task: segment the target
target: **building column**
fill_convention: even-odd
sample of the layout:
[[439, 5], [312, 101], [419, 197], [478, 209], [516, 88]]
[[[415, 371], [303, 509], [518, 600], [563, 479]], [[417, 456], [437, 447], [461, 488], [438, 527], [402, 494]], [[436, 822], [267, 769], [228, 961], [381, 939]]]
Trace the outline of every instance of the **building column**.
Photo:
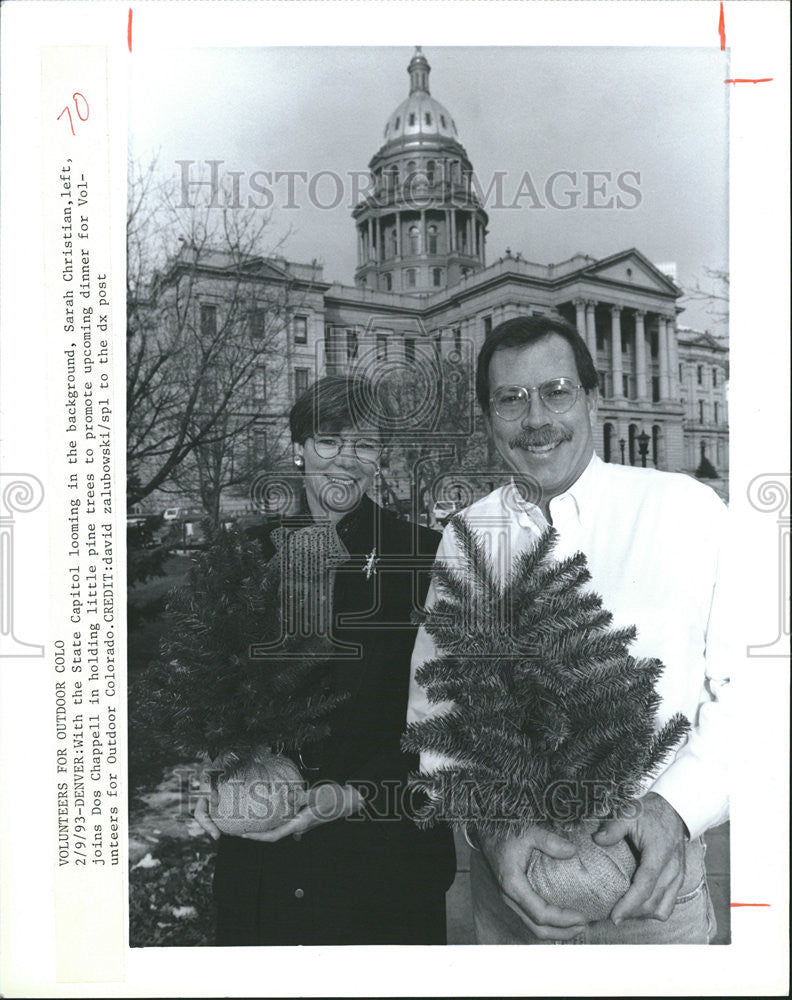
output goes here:
[[670, 395], [675, 402], [679, 401], [680, 395], [679, 362], [679, 358], [677, 341], [676, 318], [670, 317], [667, 321], [667, 329], [669, 353], [670, 378], [669, 383]]
[[368, 258], [373, 260], [374, 256], [373, 227], [373, 218], [369, 218], [368, 223]]
[[586, 305], [585, 300], [579, 298], [574, 300], [574, 304], [576, 312], [576, 328], [579, 335], [584, 341], [587, 339], [586, 328], [586, 318], [585, 313]]
[[658, 349], [660, 373], [659, 372], [660, 394], [660, 400], [668, 400], [670, 395], [669, 376], [668, 341], [667, 320], [665, 316], [660, 315], [658, 318]]
[[614, 398], [624, 398], [623, 387], [623, 378], [621, 341], [620, 306], [611, 306], [611, 366]]
[[635, 365], [637, 397], [640, 402], [649, 400], [648, 383], [647, 356], [644, 319], [646, 313], [641, 310], [636, 310], [635, 317]]
[[586, 341], [596, 368], [596, 356], [597, 352], [596, 335], [596, 318], [595, 314], [596, 302], [589, 299], [586, 303]]

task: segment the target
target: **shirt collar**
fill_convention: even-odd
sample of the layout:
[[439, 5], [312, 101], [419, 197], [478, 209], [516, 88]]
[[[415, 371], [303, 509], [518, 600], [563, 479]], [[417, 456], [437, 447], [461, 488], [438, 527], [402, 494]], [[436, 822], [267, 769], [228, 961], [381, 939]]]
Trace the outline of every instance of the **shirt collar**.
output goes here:
[[[580, 477], [563, 493], [553, 498], [549, 504], [551, 515], [559, 508], [571, 509], [578, 521], [583, 520], [592, 505], [596, 490], [596, 483], [603, 463], [601, 459], [594, 453]], [[504, 504], [508, 509], [517, 510], [517, 520], [521, 527], [527, 527], [534, 531], [543, 531], [549, 524], [538, 506], [524, 499], [512, 479], [504, 497]]]

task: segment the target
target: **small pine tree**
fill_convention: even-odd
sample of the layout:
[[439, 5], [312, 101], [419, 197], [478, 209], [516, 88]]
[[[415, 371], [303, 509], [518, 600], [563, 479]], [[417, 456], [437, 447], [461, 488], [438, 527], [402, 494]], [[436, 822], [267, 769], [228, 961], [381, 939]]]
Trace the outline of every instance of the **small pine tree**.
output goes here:
[[[328, 716], [345, 697], [328, 692], [324, 683], [331, 644], [326, 634], [283, 635], [283, 608], [295, 595], [287, 593], [278, 555], [266, 562], [259, 544], [233, 529], [217, 528], [211, 533], [206, 550], [200, 554], [184, 588], [172, 592], [166, 613], [170, 625], [160, 659], [147, 674], [145, 693], [138, 686], [130, 723], [136, 743], [156, 742], [186, 760], [223, 757], [226, 778], [243, 770], [264, 745], [273, 753], [296, 751], [328, 734]], [[300, 581], [303, 587], [326, 584], [330, 577], [325, 573], [322, 580]]]
[[582, 589], [590, 577], [582, 552], [557, 562], [551, 558], [558, 534], [549, 528], [533, 549], [516, 557], [508, 580], [501, 585], [477, 535], [459, 516], [451, 522], [464, 559], [463, 573], [441, 563], [434, 569], [441, 596], [422, 621], [441, 652], [421, 667], [416, 677], [432, 702], [453, 701], [453, 709], [409, 726], [402, 743], [409, 752], [434, 751], [456, 762], [431, 774], [413, 775], [412, 784], [428, 794], [418, 819], [422, 826], [446, 819], [458, 827], [473, 822], [481, 835], [502, 837], [538, 825], [564, 831], [585, 820], [623, 814], [629, 808], [642, 780], [654, 772], [690, 727], [688, 721], [678, 713], [657, 733], [653, 724], [660, 699], [654, 687], [664, 667], [658, 659], [637, 659], [627, 653], [636, 628], [611, 629], [612, 614], [603, 609], [600, 596]]

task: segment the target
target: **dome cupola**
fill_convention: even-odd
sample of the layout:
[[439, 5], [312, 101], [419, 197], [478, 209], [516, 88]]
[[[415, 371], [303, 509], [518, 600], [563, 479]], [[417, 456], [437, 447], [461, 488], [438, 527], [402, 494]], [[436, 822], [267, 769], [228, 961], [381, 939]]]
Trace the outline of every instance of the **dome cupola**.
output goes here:
[[449, 111], [429, 93], [430, 66], [421, 48], [417, 47], [407, 69], [410, 81], [409, 95], [386, 120], [384, 142], [369, 164], [374, 189], [353, 211], [358, 233], [358, 266], [355, 277], [358, 287], [428, 296], [485, 267], [486, 215], [472, 182], [473, 168], [458, 138], [456, 125]]

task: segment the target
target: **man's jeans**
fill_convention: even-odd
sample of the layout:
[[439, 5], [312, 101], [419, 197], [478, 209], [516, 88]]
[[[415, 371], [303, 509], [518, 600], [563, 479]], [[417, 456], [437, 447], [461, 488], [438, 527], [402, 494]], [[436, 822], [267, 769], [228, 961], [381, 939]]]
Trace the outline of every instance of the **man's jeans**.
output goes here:
[[471, 884], [476, 938], [480, 944], [708, 944], [715, 934], [716, 923], [707, 885], [704, 862], [706, 848], [701, 837], [687, 843], [684, 877], [674, 910], [667, 922], [651, 919], [627, 919], [617, 927], [607, 919], [590, 923], [582, 934], [568, 942], [543, 940], [536, 937], [513, 911], [503, 901], [500, 891], [483, 854], [477, 851], [471, 852]]

